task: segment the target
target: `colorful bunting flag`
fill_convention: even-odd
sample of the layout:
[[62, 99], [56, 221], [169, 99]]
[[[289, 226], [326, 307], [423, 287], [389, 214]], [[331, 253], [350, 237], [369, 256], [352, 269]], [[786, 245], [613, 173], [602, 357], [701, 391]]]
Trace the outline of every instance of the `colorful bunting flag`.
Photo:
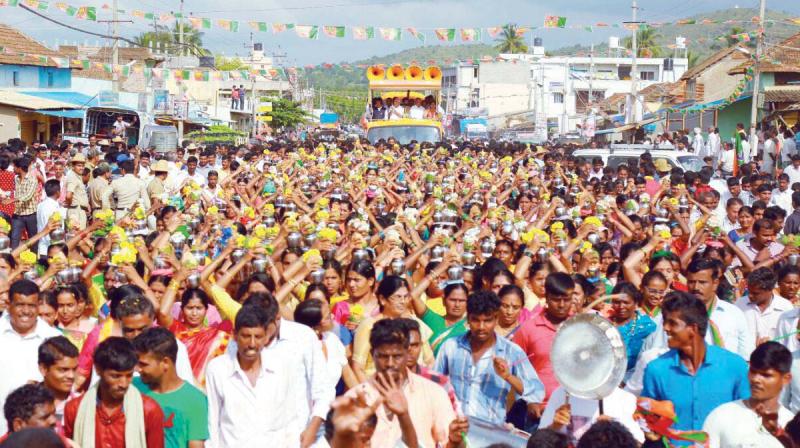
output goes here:
[[397, 41], [401, 40], [401, 28], [388, 28], [380, 27], [378, 29], [382, 39], [392, 41]]
[[411, 36], [424, 43], [426, 41], [426, 37], [424, 33], [419, 32], [416, 28], [410, 27], [405, 29], [407, 30], [407, 31]]
[[11, 6], [9, 7], [14, 7], [18, 6], [18, 0], [0, 0], [0, 7]]
[[267, 23], [263, 22], [258, 22], [253, 21], [249, 22], [250, 27], [255, 31], [263, 32], [267, 32], [269, 27]]
[[519, 37], [523, 37], [525, 33], [530, 29], [526, 27], [518, 27], [515, 32], [516, 36]]
[[455, 38], [455, 28], [436, 28], [435, 31], [436, 36], [439, 41], [453, 41]]
[[374, 38], [374, 28], [372, 27], [355, 26], [350, 28], [354, 39], [357, 40], [365, 40]]
[[286, 24], [280, 23], [275, 23], [271, 24], [273, 34], [277, 34], [285, 31], [290, 27]]
[[697, 23], [696, 20], [692, 19], [681, 19], [683, 20], [678, 20], [676, 23], [676, 25], [693, 25]]
[[228, 31], [233, 32], [238, 32], [238, 25], [239, 25], [238, 21], [234, 21], [225, 19], [218, 19], [217, 21], [217, 25], [221, 28]]
[[168, 23], [174, 20], [176, 18], [170, 13], [161, 13], [159, 16], [158, 21], [161, 23]]
[[295, 31], [297, 35], [302, 38], [309, 39], [318, 39], [318, 26], [314, 25], [295, 25]]
[[334, 38], [343, 38], [345, 35], [345, 26], [333, 26], [327, 25], [323, 27], [323, 32], [326, 36]]
[[96, 21], [96, 7], [82, 6], [77, 9], [75, 16], [76, 18], [85, 20]]
[[462, 28], [460, 31], [462, 41], [469, 42], [473, 42], [481, 40], [481, 30], [478, 28]]
[[544, 20], [544, 28], [565, 28], [566, 24], [567, 18], [563, 16], [546, 16]]
[[487, 32], [491, 38], [495, 38], [502, 33], [502, 27], [489, 27], [488, 29], [487, 27]]

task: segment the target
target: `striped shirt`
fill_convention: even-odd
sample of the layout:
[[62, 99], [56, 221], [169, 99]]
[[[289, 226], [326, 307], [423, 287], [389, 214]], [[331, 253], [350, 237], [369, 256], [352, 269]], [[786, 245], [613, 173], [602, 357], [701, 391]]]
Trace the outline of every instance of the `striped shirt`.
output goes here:
[[34, 176], [30, 174], [26, 174], [22, 180], [18, 179], [15, 190], [15, 213], [21, 216], [30, 215], [36, 213], [36, 193], [38, 186], [38, 182]]
[[472, 352], [467, 333], [450, 339], [443, 343], [436, 360], [433, 370], [449, 376], [465, 415], [479, 418], [498, 424], [504, 423], [506, 418], [506, 399], [512, 387], [496, 373], [492, 365], [492, 357], [502, 358], [509, 364], [511, 374], [523, 381], [523, 393], [521, 398], [529, 403], [540, 403], [544, 400], [545, 392], [544, 387], [523, 350], [512, 342], [497, 335], [495, 344], [476, 364], [473, 360]]

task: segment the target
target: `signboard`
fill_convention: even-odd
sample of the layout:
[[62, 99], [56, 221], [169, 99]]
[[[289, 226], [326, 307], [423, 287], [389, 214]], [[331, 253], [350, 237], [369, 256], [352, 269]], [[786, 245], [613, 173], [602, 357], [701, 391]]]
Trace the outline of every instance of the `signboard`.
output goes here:
[[271, 105], [265, 106], [262, 105], [258, 107], [257, 112], [260, 113], [267, 113], [272, 111], [273, 110]]
[[119, 93], [112, 91], [100, 91], [98, 94], [98, 106], [102, 107], [117, 106], [119, 103]]
[[169, 100], [169, 91], [165, 89], [161, 89], [157, 90], [154, 90], [154, 99], [153, 112], [156, 114], [168, 114], [170, 105]]
[[272, 116], [258, 116], [257, 119], [258, 121], [265, 122], [271, 122], [273, 118]]
[[175, 100], [173, 103], [173, 118], [177, 120], [185, 120], [188, 118], [188, 114], [189, 104], [187, 100]]

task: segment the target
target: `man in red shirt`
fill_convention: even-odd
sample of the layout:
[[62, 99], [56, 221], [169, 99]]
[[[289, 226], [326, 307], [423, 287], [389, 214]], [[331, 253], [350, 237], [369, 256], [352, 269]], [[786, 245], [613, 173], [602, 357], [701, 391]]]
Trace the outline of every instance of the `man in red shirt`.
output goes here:
[[[545, 387], [545, 403], [559, 385], [554, 373], [550, 357], [551, 348], [558, 328], [570, 315], [574, 306], [573, 294], [575, 286], [574, 282], [568, 274], [562, 273], [550, 273], [545, 280], [545, 288], [546, 304], [545, 309], [523, 324], [514, 337], [514, 342], [522, 348], [531, 360], [535, 370]], [[529, 412], [539, 418], [544, 408], [544, 404], [529, 404]]]
[[[135, 387], [131, 387], [134, 370], [138, 361], [132, 342], [120, 337], [110, 337], [98, 345], [94, 355], [94, 364], [100, 381], [82, 395], [67, 402], [65, 409], [65, 435], [73, 440], [81, 446], [93, 445], [99, 448], [164, 448], [163, 412], [155, 400], [139, 392]], [[82, 402], [86, 396], [90, 401], [83, 407]], [[136, 418], [136, 421], [125, 422], [129, 418]], [[79, 409], [82, 418], [78, 419]]]

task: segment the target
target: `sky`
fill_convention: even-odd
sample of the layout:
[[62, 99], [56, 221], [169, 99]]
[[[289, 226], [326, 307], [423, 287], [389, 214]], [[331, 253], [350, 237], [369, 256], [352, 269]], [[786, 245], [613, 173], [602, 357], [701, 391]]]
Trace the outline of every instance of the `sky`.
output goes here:
[[[215, 28], [204, 33], [204, 45], [215, 53], [230, 56], [246, 54], [250, 41], [249, 21], [314, 25], [366, 25], [403, 28], [402, 41], [382, 41], [379, 36], [369, 41], [353, 41], [349, 28], [344, 38], [336, 39], [322, 35], [316, 40], [301, 39], [291, 30], [277, 35], [267, 32], [255, 32], [253, 41], [263, 43], [266, 53], [287, 54], [280, 62], [284, 65], [299, 65], [346, 62], [390, 54], [421, 44], [405, 32], [405, 27], [414, 27], [427, 33], [429, 45], [439, 45], [433, 34], [433, 28], [491, 27], [509, 23], [541, 27], [545, 15], [567, 16], [567, 24], [619, 23], [631, 19], [631, 4], [630, 0], [407, 0], [225, 0], [186, 0], [184, 10], [187, 15], [240, 21], [239, 32], [235, 33]], [[758, 8], [758, 0], [639, 0], [639, 19], [653, 22], [669, 22], [700, 13], [738, 6]], [[0, 21], [17, 28], [52, 47], [57, 43], [93, 43], [99, 38], [63, 28], [20, 8], [3, 8]], [[532, 30], [525, 38], [543, 37], [545, 47], [553, 49], [567, 45], [598, 43], [625, 31], [620, 29], [589, 32], [573, 29]], [[120, 9], [152, 11], [157, 13], [180, 10], [180, 0], [118, 0]], [[68, 24], [99, 33], [108, 33], [108, 24], [77, 20], [56, 9], [52, 0], [50, 9], [43, 14]], [[800, 2], [796, 0], [768, 0], [768, 8], [800, 15]], [[153, 27], [137, 19], [134, 23], [120, 23], [120, 34], [131, 38]], [[110, 18], [110, 11], [100, 9], [104, 3], [110, 4], [112, 0], [66, 0], [68, 4], [97, 6], [99, 20]], [[491, 38], [484, 33], [482, 43], [492, 43]], [[457, 36], [455, 44], [461, 43]]]

